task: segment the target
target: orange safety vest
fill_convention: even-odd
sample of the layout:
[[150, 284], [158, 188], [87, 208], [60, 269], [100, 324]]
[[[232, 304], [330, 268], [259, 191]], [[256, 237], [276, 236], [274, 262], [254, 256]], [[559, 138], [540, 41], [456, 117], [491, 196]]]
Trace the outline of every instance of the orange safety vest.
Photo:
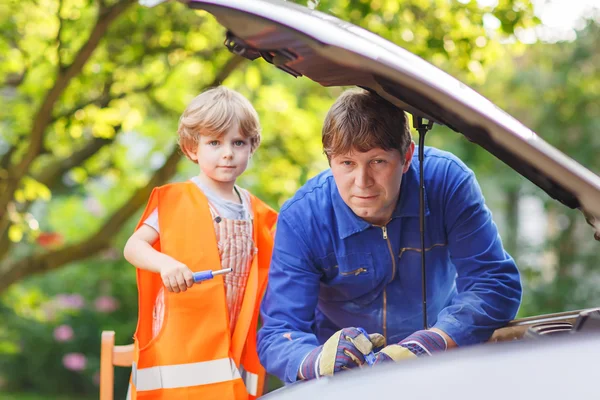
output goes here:
[[[253, 215], [253, 239], [258, 251], [252, 262], [240, 314], [233, 335], [230, 331], [223, 276], [217, 276], [180, 293], [165, 292], [165, 308], [164, 323], [156, 338], [152, 338], [152, 314], [157, 294], [162, 285], [161, 275], [137, 268], [139, 308], [138, 324], [134, 338], [135, 353], [129, 394], [132, 399], [205, 399], [254, 399], [263, 393], [265, 371], [259, 361], [256, 348], [256, 335], [260, 303], [265, 290], [273, 245], [273, 234], [277, 213], [256, 197], [251, 196]], [[158, 207], [160, 238], [154, 245], [155, 249], [174, 258], [188, 266], [193, 272], [221, 269], [220, 261], [213, 223], [207, 199], [193, 182], [167, 184], [153, 190], [146, 208], [136, 229], [140, 227], [153, 210]]]

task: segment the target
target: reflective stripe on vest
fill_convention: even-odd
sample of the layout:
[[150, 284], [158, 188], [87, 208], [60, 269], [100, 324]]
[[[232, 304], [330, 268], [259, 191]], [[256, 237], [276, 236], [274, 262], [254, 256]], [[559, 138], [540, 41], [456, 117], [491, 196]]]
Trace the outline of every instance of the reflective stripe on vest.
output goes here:
[[240, 365], [240, 373], [249, 394], [256, 397], [258, 391], [258, 387], [259, 375], [249, 372], [245, 370], [243, 365]]
[[151, 367], [149, 368], [137, 369], [135, 363], [132, 367], [132, 378], [137, 392], [147, 391], [159, 389], [169, 389], [204, 385], [242, 378], [249, 394], [256, 397], [258, 390], [258, 375], [247, 371], [241, 365], [241, 373], [237, 368], [233, 360], [229, 358], [221, 359], [203, 362], [174, 365]]

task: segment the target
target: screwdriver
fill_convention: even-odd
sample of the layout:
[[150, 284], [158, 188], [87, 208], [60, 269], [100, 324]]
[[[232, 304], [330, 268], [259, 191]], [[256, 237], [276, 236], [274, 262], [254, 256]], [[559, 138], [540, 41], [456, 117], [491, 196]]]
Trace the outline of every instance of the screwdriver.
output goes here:
[[[368, 365], [371, 366], [374, 364], [376, 357], [373, 351], [372, 350], [369, 354], [365, 355], [365, 359]], [[365, 329], [361, 327], [356, 328], [362, 333], [368, 338], [369, 338], [369, 336]]]
[[193, 273], [193, 279], [195, 283], [201, 282], [207, 280], [214, 278], [214, 276], [225, 274], [231, 272], [232, 272], [232, 268], [227, 268], [219, 270], [212, 271], [214, 270], [210, 270]]

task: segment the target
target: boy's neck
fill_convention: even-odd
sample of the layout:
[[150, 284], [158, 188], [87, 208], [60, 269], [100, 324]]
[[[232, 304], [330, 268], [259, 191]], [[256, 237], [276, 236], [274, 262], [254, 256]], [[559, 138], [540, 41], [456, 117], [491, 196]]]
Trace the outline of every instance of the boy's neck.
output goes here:
[[241, 201], [234, 189], [235, 185], [235, 181], [233, 182], [226, 182], [216, 181], [202, 173], [198, 175], [199, 180], [216, 194], [223, 199], [238, 203]]

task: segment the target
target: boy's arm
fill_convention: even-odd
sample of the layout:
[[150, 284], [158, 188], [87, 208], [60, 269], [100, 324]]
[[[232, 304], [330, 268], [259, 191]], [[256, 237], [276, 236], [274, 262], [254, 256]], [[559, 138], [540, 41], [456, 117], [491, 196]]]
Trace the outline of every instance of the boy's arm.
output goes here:
[[152, 246], [159, 238], [159, 233], [154, 229], [146, 224], [142, 224], [127, 241], [124, 250], [124, 256], [127, 261], [138, 268], [160, 274], [165, 286], [169, 291], [177, 293], [181, 291], [185, 291], [194, 284], [192, 271], [185, 264], [181, 263], [173, 258], [154, 249]]
[[264, 323], [257, 336], [257, 349], [261, 363], [269, 373], [274, 374], [287, 384], [298, 380], [298, 371], [301, 363], [308, 353], [320, 345], [313, 331], [313, 327], [321, 274], [311, 260], [309, 248], [302, 237], [306, 236], [299, 233], [299, 225], [289, 222], [295, 219], [282, 211], [279, 216], [267, 288], [261, 307], [261, 316]]

